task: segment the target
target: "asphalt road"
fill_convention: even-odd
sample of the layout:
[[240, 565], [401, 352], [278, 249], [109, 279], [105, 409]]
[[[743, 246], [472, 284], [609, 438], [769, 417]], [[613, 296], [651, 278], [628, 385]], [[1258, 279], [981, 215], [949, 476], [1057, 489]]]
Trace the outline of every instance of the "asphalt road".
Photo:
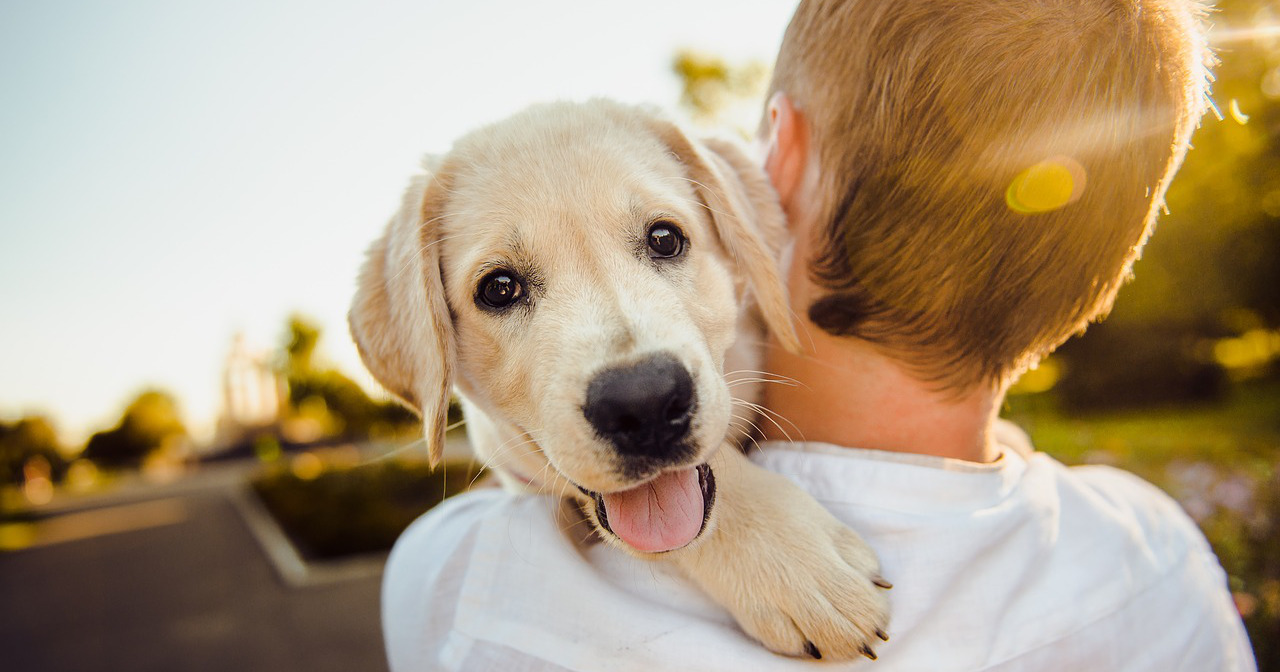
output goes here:
[[228, 490], [212, 489], [60, 513], [39, 524], [42, 545], [0, 555], [0, 669], [16, 672], [75, 671], [304, 671], [379, 672], [386, 669], [380, 634], [377, 575], [317, 586], [287, 587], [277, 576], [229, 498]]

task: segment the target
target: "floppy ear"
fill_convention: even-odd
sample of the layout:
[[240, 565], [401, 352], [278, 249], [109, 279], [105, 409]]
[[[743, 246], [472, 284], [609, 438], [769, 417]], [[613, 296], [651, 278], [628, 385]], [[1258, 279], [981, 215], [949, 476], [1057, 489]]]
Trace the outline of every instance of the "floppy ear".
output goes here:
[[699, 198], [710, 213], [721, 244], [747, 279], [766, 325], [788, 351], [799, 353], [800, 346], [791, 317], [787, 290], [780, 272], [778, 259], [786, 231], [785, 216], [765, 175], [734, 143], [711, 139], [700, 143], [692, 141], [674, 124], [661, 120], [657, 124], [658, 134], [686, 167]]
[[455, 353], [452, 322], [445, 297], [439, 262], [438, 220], [447, 191], [438, 174], [415, 176], [406, 192], [400, 210], [390, 221], [384, 234], [372, 245], [359, 276], [357, 289], [349, 315], [349, 324], [354, 341], [367, 368], [384, 387], [416, 411], [422, 419], [429, 460], [433, 468], [441, 460], [453, 379]]

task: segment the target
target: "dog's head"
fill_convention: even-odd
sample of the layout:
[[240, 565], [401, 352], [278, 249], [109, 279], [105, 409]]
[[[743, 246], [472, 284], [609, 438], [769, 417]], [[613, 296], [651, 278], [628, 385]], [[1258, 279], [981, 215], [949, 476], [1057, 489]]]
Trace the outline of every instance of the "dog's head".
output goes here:
[[371, 249], [350, 316], [352, 332], [366, 365], [382, 384], [422, 414], [429, 456], [436, 461], [442, 450], [450, 392], [454, 386], [486, 414], [523, 432], [537, 447], [519, 449], [577, 487], [591, 493], [619, 493], [646, 482], [679, 492], [708, 477], [703, 462], [727, 437], [732, 407], [722, 368], [747, 294], [753, 295], [765, 322], [788, 348], [796, 343], [775, 256], [783, 228], [781, 212], [761, 173], [730, 144], [693, 142], [673, 124], [638, 109], [596, 101], [540, 106], [466, 136], [408, 190], [401, 212]]

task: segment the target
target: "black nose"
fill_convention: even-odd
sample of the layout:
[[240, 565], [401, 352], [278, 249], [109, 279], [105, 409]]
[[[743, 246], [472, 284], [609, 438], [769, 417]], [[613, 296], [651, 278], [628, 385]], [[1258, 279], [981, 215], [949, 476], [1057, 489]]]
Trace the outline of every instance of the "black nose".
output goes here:
[[674, 458], [689, 450], [682, 440], [687, 436], [695, 400], [692, 378], [686, 369], [671, 354], [660, 354], [634, 364], [607, 369], [597, 374], [588, 385], [584, 415], [602, 438], [611, 442], [619, 452], [629, 457]]

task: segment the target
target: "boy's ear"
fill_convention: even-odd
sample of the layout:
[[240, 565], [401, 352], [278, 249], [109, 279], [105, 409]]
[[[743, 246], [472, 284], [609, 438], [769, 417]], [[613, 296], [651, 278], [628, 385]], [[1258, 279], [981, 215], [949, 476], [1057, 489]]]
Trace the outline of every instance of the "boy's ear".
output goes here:
[[787, 290], [779, 268], [779, 255], [786, 238], [786, 221], [773, 190], [757, 165], [735, 144], [721, 140], [692, 141], [675, 125], [666, 121], [655, 121], [655, 130], [671, 151], [683, 164], [702, 204], [709, 212], [720, 242], [738, 269], [746, 278], [767, 327], [787, 350], [799, 353], [800, 345], [792, 322]]
[[422, 419], [429, 461], [433, 467], [441, 460], [453, 381], [455, 354], [452, 322], [445, 298], [439, 260], [439, 220], [447, 191], [442, 174], [415, 176], [406, 192], [400, 210], [390, 221], [383, 235], [373, 243], [358, 279], [358, 287], [348, 316], [351, 333], [365, 364], [378, 382], [419, 414]]
[[784, 212], [794, 217], [794, 207], [804, 196], [802, 192], [809, 160], [808, 129], [804, 116], [784, 93], [778, 92], [771, 97], [767, 108], [769, 127], [764, 168], [777, 193]]

